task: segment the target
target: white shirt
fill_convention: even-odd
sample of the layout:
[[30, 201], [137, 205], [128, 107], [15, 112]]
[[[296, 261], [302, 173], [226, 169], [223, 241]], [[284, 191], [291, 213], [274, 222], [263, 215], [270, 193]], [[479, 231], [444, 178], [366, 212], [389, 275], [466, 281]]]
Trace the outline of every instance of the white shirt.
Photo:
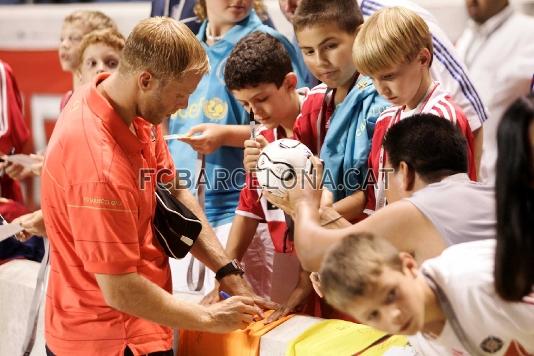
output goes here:
[[466, 64], [471, 78], [475, 84], [490, 114], [489, 119], [484, 124], [484, 134], [483, 155], [480, 174], [482, 179], [492, 183], [495, 175], [495, 162], [497, 155], [496, 133], [498, 125], [502, 116], [511, 103], [520, 96], [528, 94], [530, 89], [530, 85], [534, 72], [534, 18], [515, 12], [509, 5], [499, 13], [480, 25], [470, 19], [467, 27], [457, 43], [457, 49], [460, 57]]
[[[493, 270], [496, 241], [492, 239], [459, 244], [448, 248], [438, 257], [425, 261], [421, 268], [423, 272], [429, 274], [445, 293], [457, 319], [465, 333], [468, 341], [476, 351], [478, 355], [499, 356], [507, 354], [508, 350], [517, 347], [515, 343], [519, 343], [529, 354], [534, 353], [534, 303], [528, 301], [518, 302], [505, 302], [496, 293], [494, 286]], [[451, 323], [447, 321], [441, 334], [435, 339], [423, 336], [419, 333], [409, 340], [421, 355], [469, 355], [452, 328]]]
[[481, 127], [483, 122], [487, 119], [487, 115], [484, 105], [468, 75], [462, 62], [459, 58], [454, 47], [443, 30], [439, 26], [434, 16], [424, 8], [408, 0], [358, 0], [362, 14], [366, 17], [370, 16], [375, 12], [383, 8], [399, 6], [408, 8], [416, 13], [424, 19], [428, 26], [433, 38], [434, 54], [433, 61], [430, 69], [432, 78], [440, 83], [444, 91], [450, 94], [453, 99], [463, 111], [468, 119], [469, 124], [473, 131]]

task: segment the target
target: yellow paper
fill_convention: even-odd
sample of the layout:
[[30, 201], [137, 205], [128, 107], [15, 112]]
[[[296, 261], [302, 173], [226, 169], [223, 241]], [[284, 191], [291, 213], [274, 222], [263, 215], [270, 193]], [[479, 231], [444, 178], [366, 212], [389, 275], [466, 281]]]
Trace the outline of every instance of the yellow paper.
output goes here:
[[369, 348], [372, 344], [385, 337], [386, 334], [365, 325], [353, 323], [347, 321], [331, 319], [314, 325], [304, 332], [291, 343], [286, 352], [286, 356], [323, 356], [328, 355], [345, 356], [350, 356], [366, 350], [362, 355], [371, 356], [382, 355], [384, 351], [392, 347], [403, 346], [407, 344], [407, 337], [399, 336], [394, 336], [387, 339], [383, 347], [379, 344]]

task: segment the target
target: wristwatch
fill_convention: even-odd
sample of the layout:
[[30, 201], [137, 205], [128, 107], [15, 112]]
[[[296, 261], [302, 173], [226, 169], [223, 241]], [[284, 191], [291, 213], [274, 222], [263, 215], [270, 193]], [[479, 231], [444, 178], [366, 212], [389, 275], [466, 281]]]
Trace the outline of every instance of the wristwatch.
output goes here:
[[235, 259], [230, 262], [219, 269], [216, 273], [215, 278], [219, 281], [226, 276], [230, 274], [239, 274], [241, 277], [245, 272], [238, 260]]

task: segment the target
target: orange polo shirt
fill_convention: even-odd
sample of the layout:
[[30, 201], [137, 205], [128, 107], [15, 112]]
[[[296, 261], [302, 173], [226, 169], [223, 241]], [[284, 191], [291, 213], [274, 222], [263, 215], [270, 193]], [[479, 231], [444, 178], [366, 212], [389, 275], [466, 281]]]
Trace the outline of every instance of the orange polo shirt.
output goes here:
[[121, 355], [128, 345], [135, 355], [171, 349], [172, 329], [117, 311], [107, 305], [97, 284], [94, 274], [121, 274], [135, 272], [170, 292], [172, 288], [168, 261], [153, 234], [151, 221], [155, 207], [154, 188], [157, 169], [168, 168], [168, 174], [161, 175], [162, 181], [169, 181], [174, 178], [174, 166], [160, 130], [140, 118], [134, 118], [135, 136], [107, 101], [96, 89], [96, 85], [107, 78], [105, 74], [97, 77], [94, 82], [78, 90], [61, 113], [48, 146], [42, 177], [42, 208], [51, 248], [51, 270], [46, 300], [45, 329], [47, 346], [58, 356], [69, 355]]

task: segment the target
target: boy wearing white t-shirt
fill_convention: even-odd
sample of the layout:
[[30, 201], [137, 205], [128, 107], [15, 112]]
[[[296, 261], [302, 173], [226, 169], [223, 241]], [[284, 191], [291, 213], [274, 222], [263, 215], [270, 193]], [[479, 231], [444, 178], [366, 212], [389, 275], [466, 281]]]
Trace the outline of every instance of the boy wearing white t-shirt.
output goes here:
[[386, 240], [369, 234], [348, 235], [330, 250], [320, 271], [321, 288], [328, 302], [363, 323], [392, 334], [416, 335], [409, 340], [421, 354], [460, 355], [510, 355], [532, 354], [534, 350], [534, 303], [527, 298], [520, 302], [513, 303], [502, 300], [495, 292], [493, 275], [495, 246], [495, 240], [491, 239], [455, 245], [447, 249], [438, 257], [425, 261], [420, 268], [408, 252], [400, 252]]

